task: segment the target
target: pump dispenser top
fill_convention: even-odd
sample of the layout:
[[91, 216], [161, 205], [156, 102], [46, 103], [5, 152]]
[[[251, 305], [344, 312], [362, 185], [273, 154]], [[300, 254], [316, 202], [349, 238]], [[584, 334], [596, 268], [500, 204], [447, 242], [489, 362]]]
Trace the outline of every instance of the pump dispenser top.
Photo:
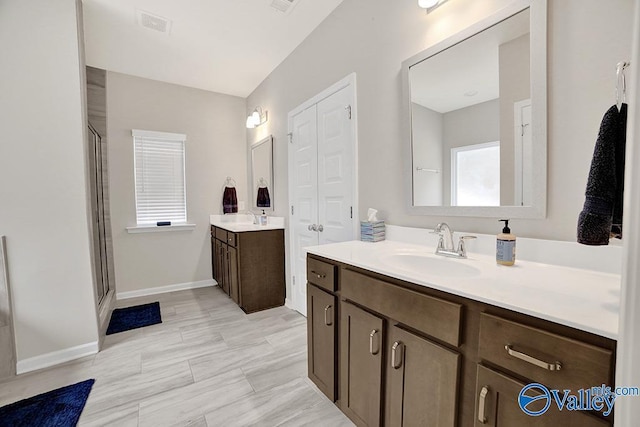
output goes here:
[[509, 219], [502, 219], [498, 222], [504, 222], [504, 226], [501, 233], [497, 235], [496, 262], [501, 265], [510, 266], [514, 265], [515, 259], [516, 235], [511, 234], [511, 230], [509, 227]]

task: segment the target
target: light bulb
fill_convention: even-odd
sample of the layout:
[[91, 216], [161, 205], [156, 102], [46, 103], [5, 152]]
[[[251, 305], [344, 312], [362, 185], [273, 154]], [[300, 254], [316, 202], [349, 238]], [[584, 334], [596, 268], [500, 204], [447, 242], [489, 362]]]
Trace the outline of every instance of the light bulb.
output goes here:
[[253, 117], [253, 115], [251, 115], [247, 117], [246, 124], [246, 128], [250, 129], [255, 128], [255, 123]]
[[260, 114], [258, 111], [254, 111], [251, 116], [254, 124], [254, 126], [256, 126], [261, 123], [261, 119]]
[[433, 7], [440, 1], [438, 0], [418, 0], [418, 3], [419, 7], [426, 9]]

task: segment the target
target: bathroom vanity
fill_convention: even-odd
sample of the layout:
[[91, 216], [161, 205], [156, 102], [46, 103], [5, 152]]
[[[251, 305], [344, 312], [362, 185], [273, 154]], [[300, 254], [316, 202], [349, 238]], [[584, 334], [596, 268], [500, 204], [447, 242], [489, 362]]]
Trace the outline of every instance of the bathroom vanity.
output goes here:
[[[309, 248], [307, 261], [308, 365], [310, 379], [358, 426], [587, 426], [610, 426], [613, 419], [594, 412], [559, 410], [554, 403], [543, 416], [535, 417], [525, 414], [518, 405], [518, 396], [525, 384], [540, 383], [551, 389], [576, 391], [602, 385], [613, 386], [617, 327], [617, 297], [615, 291], [619, 284], [619, 276], [566, 267], [521, 261], [514, 267], [499, 267], [487, 256], [472, 256], [467, 260], [456, 260], [435, 256], [429, 247], [388, 241], [374, 244], [354, 241]], [[541, 410], [545, 399], [533, 404], [528, 409]]]
[[247, 220], [239, 221], [227, 219], [223, 220], [221, 215], [211, 215], [211, 237], [212, 271], [213, 277], [223, 291], [247, 313], [253, 312], [284, 305], [285, 296], [284, 249], [284, 223], [270, 216], [271, 223], [264, 226], [256, 225]]

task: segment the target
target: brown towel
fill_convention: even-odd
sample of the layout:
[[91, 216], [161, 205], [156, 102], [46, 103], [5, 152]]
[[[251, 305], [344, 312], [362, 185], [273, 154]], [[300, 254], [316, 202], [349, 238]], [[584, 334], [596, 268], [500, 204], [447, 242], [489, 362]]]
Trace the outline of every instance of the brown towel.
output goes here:
[[257, 207], [270, 207], [270, 197], [269, 192], [267, 187], [260, 187], [258, 188], [257, 199]]
[[232, 213], [238, 213], [238, 207], [237, 196], [235, 187], [225, 187], [223, 195], [223, 214]]

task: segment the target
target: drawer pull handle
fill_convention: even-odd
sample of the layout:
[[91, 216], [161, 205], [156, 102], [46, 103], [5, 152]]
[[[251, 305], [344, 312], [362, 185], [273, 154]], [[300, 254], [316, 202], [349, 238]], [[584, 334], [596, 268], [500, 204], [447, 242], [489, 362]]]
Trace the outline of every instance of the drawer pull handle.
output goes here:
[[551, 371], [557, 371], [561, 370], [562, 365], [558, 361], [551, 363], [546, 362], [533, 357], [524, 353], [514, 350], [510, 344], [505, 345], [505, 349], [509, 355], [516, 358], [524, 361], [539, 367]]
[[394, 369], [399, 369], [402, 365], [404, 354], [404, 343], [397, 341], [392, 345], [392, 353], [391, 364]]
[[482, 424], [486, 424], [487, 420], [486, 415], [486, 398], [489, 392], [489, 388], [487, 386], [483, 386], [480, 393], [479, 397], [478, 412], [478, 421]]
[[332, 325], [332, 321], [328, 314], [329, 310], [333, 307], [330, 305], [329, 305], [325, 307], [324, 312], [324, 316], [325, 324], [326, 326], [330, 326]]
[[369, 338], [370, 350], [370, 354], [374, 355], [378, 354], [379, 350], [379, 346], [376, 341], [376, 345], [374, 349], [374, 339], [378, 332], [378, 331], [374, 329], [370, 334]]
[[319, 273], [313, 270], [310, 272], [315, 275], [318, 279], [322, 279], [326, 278], [326, 274], [322, 273]]

